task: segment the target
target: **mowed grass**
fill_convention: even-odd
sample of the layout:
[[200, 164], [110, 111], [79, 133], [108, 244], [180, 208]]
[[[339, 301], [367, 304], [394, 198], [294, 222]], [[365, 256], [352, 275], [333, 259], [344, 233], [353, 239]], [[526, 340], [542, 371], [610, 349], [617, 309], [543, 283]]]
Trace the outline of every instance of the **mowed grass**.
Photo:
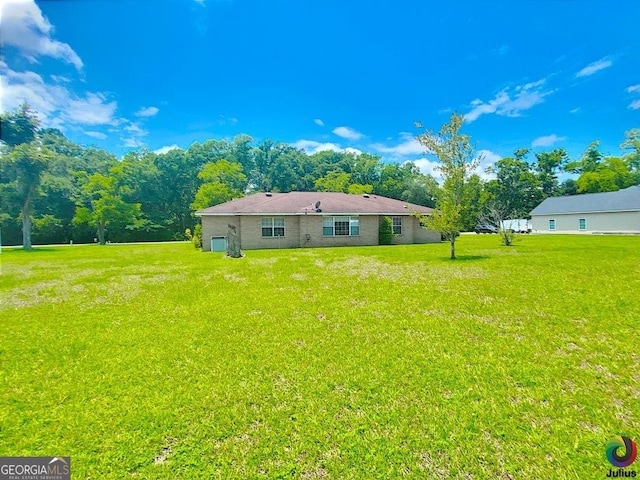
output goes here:
[[496, 235], [462, 236], [458, 243], [459, 261], [449, 261], [447, 244], [406, 246], [249, 251], [244, 259], [225, 259], [219, 254], [197, 252], [189, 243], [38, 248], [33, 253], [4, 249], [0, 285], [0, 456], [71, 455], [73, 478], [296, 478], [307, 479], [432, 478], [604, 478], [610, 466], [605, 457], [605, 443], [616, 434], [640, 440], [640, 237], [599, 236], [527, 236], [511, 248], [501, 247]]

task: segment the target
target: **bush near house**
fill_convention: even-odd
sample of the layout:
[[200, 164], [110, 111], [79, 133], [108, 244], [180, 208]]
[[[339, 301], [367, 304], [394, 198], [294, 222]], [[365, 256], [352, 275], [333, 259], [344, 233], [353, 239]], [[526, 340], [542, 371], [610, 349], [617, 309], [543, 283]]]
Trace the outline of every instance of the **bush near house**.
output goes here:
[[392, 221], [390, 218], [385, 216], [381, 218], [379, 229], [379, 245], [391, 245], [393, 241], [394, 236], [393, 232]]

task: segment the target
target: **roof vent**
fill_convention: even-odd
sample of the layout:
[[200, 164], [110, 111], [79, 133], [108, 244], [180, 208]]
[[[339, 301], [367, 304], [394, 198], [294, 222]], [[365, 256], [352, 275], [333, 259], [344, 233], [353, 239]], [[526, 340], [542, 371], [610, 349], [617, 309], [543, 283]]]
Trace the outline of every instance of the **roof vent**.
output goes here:
[[364, 198], [369, 198], [369, 194], [365, 193], [363, 195]]
[[272, 192], [267, 192], [264, 194], [268, 197], [272, 197]]

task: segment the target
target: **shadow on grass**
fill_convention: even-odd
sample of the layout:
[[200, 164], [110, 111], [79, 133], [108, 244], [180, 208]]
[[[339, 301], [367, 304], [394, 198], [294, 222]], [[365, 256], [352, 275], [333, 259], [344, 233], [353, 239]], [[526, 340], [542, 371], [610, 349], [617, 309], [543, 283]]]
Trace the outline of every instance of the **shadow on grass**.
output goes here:
[[34, 254], [42, 252], [51, 252], [60, 251], [60, 248], [52, 247], [34, 247], [30, 250], [26, 250], [20, 247], [2, 247], [3, 252], [8, 252], [26, 254]]
[[441, 257], [443, 261], [452, 262], [459, 262], [476, 261], [489, 259], [490, 257], [486, 255], [457, 255], [455, 260], [451, 260], [450, 257]]

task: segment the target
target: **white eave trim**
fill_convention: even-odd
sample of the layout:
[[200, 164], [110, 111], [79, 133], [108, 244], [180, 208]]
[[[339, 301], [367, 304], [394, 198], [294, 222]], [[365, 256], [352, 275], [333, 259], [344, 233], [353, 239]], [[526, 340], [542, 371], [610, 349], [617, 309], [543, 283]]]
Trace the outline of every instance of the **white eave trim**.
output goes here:
[[432, 212], [406, 211], [401, 212], [368, 212], [364, 213], [344, 212], [301, 212], [291, 213], [273, 212], [247, 213], [243, 212], [231, 213], [218, 213], [196, 212], [195, 216], [306, 216], [304, 215], [313, 216], [414, 216], [415, 213], [419, 213], [423, 215], [428, 215]]
[[595, 211], [591, 211], [561, 212], [539, 213], [531, 213], [530, 215], [531, 217], [538, 216], [561, 215], [579, 215], [583, 214], [604, 213], [621, 213], [636, 212], [640, 212], [640, 209], [627, 209], [623, 210], [613, 210]]

